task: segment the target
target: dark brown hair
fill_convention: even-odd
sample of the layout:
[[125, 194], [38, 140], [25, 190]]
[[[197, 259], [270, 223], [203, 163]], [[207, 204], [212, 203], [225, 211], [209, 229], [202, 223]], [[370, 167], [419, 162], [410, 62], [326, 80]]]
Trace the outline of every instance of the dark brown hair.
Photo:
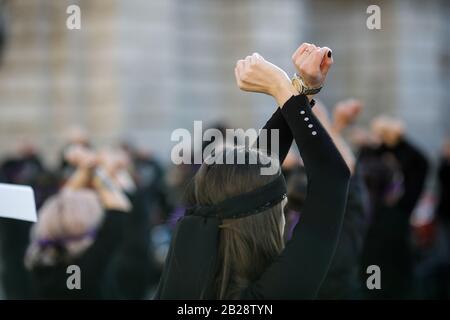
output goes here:
[[[215, 281], [216, 287], [216, 298], [221, 299], [234, 299], [239, 297], [240, 292], [252, 282], [258, 279], [275, 258], [280, 254], [284, 247], [283, 235], [284, 219], [281, 202], [273, 207], [254, 215], [238, 219], [231, 219], [223, 220], [221, 224], [216, 275]], [[251, 191], [274, 180], [277, 176], [269, 175], [262, 175], [261, 170], [271, 158], [259, 151], [251, 149], [225, 147], [215, 158], [234, 152], [234, 160], [241, 151], [245, 153], [245, 164], [209, 164], [203, 163], [199, 170], [194, 178], [193, 189], [191, 193], [191, 202], [201, 205], [212, 205], [234, 196]], [[249, 156], [257, 156], [257, 164], [248, 164]]]

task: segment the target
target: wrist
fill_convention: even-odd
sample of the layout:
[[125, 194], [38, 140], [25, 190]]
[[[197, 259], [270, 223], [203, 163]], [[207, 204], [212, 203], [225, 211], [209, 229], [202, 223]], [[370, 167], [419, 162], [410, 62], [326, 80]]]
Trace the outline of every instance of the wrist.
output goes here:
[[273, 87], [270, 94], [273, 96], [279, 106], [282, 107], [286, 102], [288, 100], [294, 95], [298, 95], [299, 93], [291, 83], [287, 80], [283, 80], [283, 81], [278, 82], [276, 86]]
[[[321, 83], [317, 81], [314, 82], [316, 83], [310, 83], [312, 82], [307, 80], [302, 74], [302, 73], [297, 70], [297, 72], [293, 75], [296, 76], [300, 79], [301, 79], [304, 85], [309, 88], [319, 88], [323, 86], [323, 83]], [[309, 80], [311, 80], [310, 78]]]
[[292, 84], [299, 93], [307, 95], [310, 102], [312, 98], [315, 94], [319, 93], [322, 88], [322, 86], [321, 85], [315, 86], [311, 85], [304, 80], [298, 73], [295, 73], [291, 80]]

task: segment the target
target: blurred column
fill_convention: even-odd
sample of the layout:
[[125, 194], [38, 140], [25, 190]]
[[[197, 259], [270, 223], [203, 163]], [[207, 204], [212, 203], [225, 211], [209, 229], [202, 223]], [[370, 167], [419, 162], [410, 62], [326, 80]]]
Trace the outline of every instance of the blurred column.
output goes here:
[[396, 109], [398, 94], [396, 89], [397, 83], [397, 53], [403, 49], [398, 45], [399, 34], [396, 18], [395, 5], [393, 1], [379, 1], [375, 3], [381, 7], [382, 30], [369, 30], [366, 25], [367, 15], [366, 8], [373, 3], [369, 1], [310, 1], [306, 5], [310, 23], [308, 29], [308, 33], [312, 41], [332, 48], [335, 63], [329, 73], [326, 88], [320, 96], [328, 107], [332, 107], [338, 100], [351, 97], [362, 98], [365, 102], [367, 107], [363, 115], [365, 122], [379, 112], [392, 112]]
[[335, 63], [328, 77], [328, 86], [320, 96], [330, 108], [339, 99], [351, 97], [362, 98], [367, 105], [361, 120], [366, 124], [377, 114], [384, 113], [399, 116], [405, 120], [408, 126], [408, 133], [421, 148], [431, 154], [435, 155], [450, 117], [449, 109], [449, 24], [449, 3], [443, 0], [439, 1], [419, 2], [410, 0], [402, 1], [375, 1], [381, 10], [381, 30], [369, 30], [366, 26], [367, 8], [373, 1], [317, 1], [307, 0], [306, 6], [311, 27], [309, 33], [311, 40], [333, 48]]
[[450, 5], [447, 0], [425, 2], [409, 1], [400, 1], [397, 5], [398, 17], [397, 24], [399, 31], [399, 39], [398, 44], [402, 50], [397, 56], [397, 68], [398, 114], [405, 119], [408, 125], [408, 133], [435, 159], [442, 142], [444, 134], [449, 134], [450, 110], [450, 22]]
[[177, 30], [176, 9], [177, 1], [170, 0], [164, 1], [133, 0], [135, 1], [118, 1], [117, 42], [119, 66], [122, 122], [124, 126], [123, 138], [141, 148], [150, 150], [167, 156], [167, 151], [170, 146], [170, 136], [173, 119], [183, 115], [176, 112], [178, 86], [180, 73], [177, 69], [178, 62], [186, 59], [185, 53], [178, 48], [175, 42], [177, 33], [183, 30]]

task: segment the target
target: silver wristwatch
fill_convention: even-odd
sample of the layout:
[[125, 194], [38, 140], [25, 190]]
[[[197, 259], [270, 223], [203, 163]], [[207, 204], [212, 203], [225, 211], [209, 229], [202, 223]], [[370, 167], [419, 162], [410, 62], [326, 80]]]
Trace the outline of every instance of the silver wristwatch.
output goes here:
[[304, 82], [302, 78], [296, 73], [295, 73], [292, 79], [292, 83], [295, 88], [300, 94], [309, 95], [313, 95], [319, 93], [322, 88], [323, 87], [313, 88], [307, 87]]

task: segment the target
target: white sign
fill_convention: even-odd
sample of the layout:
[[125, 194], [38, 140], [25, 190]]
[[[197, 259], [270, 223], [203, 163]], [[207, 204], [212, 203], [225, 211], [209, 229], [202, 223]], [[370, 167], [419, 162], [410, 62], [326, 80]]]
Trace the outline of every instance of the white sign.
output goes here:
[[5, 184], [0, 183], [0, 217], [11, 218], [15, 219], [28, 221], [35, 222], [37, 221], [36, 206], [35, 204], [34, 193], [31, 187], [19, 185]]

